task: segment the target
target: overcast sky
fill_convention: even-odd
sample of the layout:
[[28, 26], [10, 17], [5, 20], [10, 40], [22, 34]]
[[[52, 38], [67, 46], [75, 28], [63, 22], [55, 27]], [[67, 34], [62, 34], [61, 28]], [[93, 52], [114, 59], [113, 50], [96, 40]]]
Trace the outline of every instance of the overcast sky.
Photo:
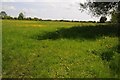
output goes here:
[[87, 11], [85, 12], [80, 13], [82, 12], [78, 9], [80, 9], [79, 3], [82, 2], [82, 3], [86, 1], [87, 0], [2, 0], [2, 9], [0, 11], [4, 11], [2, 10], [6, 11], [7, 14], [11, 16], [15, 16], [17, 17], [21, 11], [22, 12], [24, 13], [26, 17], [36, 17], [44, 19], [61, 19], [72, 20], [87, 21], [98, 21], [99, 19], [100, 18], [96, 18], [90, 15], [89, 14]]

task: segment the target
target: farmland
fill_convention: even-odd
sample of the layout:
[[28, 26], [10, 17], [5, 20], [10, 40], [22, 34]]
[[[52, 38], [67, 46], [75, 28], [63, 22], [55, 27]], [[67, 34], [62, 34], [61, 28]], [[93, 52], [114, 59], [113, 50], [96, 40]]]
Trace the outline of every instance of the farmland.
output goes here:
[[97, 78], [120, 78], [120, 67], [119, 69], [120, 61], [120, 57], [119, 50], [116, 48], [120, 45], [118, 45], [118, 38], [117, 33], [118, 27], [111, 24], [103, 23], [105, 24], [95, 23], [90, 23], [70, 22], [66, 22], [44, 21], [37, 21], [15, 20], [3, 20], [2, 23], [2, 74], [4, 78]]

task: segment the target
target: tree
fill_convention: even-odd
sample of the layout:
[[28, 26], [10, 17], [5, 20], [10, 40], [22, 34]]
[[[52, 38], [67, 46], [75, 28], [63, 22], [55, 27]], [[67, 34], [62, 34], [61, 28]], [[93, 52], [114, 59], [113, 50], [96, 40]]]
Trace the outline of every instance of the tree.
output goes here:
[[100, 23], [106, 23], [104, 22], [108, 19], [106, 17], [102, 16], [100, 19]]
[[117, 23], [118, 17], [117, 18], [118, 15], [114, 10], [111, 15], [111, 22], [113, 23]]
[[120, 23], [120, 0], [118, 3], [118, 11], [117, 15], [118, 19], [118, 23]]
[[90, 10], [88, 11], [92, 13], [92, 15], [96, 16], [105, 15], [109, 15], [110, 14], [112, 9], [115, 10], [117, 10], [117, 7], [118, 3], [116, 2], [85, 2], [84, 4], [80, 3], [80, 6], [82, 10], [85, 9], [86, 10]]
[[7, 15], [8, 14], [4, 11], [1, 11], [0, 16], [0, 18], [4, 19]]
[[18, 17], [19, 20], [23, 20], [24, 18], [24, 14], [22, 13], [20, 13]]
[[28, 17], [24, 19], [28, 20], [32, 20], [32, 18], [30, 17]]
[[[117, 13], [120, 11], [119, 6], [120, 8], [120, 3], [119, 5], [120, 2], [88, 2], [90, 1], [84, 3], [82, 3], [84, 4], [80, 3], [80, 10], [82, 11], [87, 10], [91, 13], [92, 13], [93, 16], [97, 16], [98, 17], [102, 15], [103, 16], [111, 15], [111, 13], [113, 10]], [[118, 17], [120, 17], [119, 15]], [[119, 21], [119, 20], [118, 19], [118, 21]]]
[[13, 17], [9, 16], [5, 16], [4, 19], [13, 19]]
[[34, 17], [35, 22], [36, 21], [38, 21], [40, 20], [36, 17]]
[[28, 20], [32, 20], [32, 18], [30, 17], [28, 17]]
[[19, 18], [15, 17], [12, 19], [16, 20]]

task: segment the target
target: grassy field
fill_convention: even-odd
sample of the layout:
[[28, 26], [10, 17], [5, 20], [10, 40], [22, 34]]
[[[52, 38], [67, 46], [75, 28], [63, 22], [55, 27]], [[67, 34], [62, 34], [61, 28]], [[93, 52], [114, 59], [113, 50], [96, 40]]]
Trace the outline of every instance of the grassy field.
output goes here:
[[2, 63], [3, 61], [2, 67], [3, 73], [2, 73], [4, 78], [97, 78], [120, 78], [120, 67], [119, 69], [120, 61], [120, 56], [119, 52], [120, 52], [117, 48], [118, 46], [117, 27], [110, 24], [87, 23], [71, 22], [64, 22], [42, 21], [31, 21], [3, 20], [2, 23], [2, 36], [3, 34], [2, 41]]

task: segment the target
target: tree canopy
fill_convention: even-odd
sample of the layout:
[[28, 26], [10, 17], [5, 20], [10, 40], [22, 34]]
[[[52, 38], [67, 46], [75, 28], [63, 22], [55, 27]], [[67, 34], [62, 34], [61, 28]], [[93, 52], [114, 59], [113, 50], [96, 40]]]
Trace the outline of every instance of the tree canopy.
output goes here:
[[18, 17], [19, 20], [23, 20], [24, 18], [24, 14], [22, 13], [20, 13]]
[[106, 23], [104, 22], [108, 19], [105, 17], [101, 17], [100, 19], [100, 23]]
[[117, 11], [118, 6], [118, 2], [86, 2], [84, 3], [80, 3], [80, 10], [87, 10], [92, 13], [93, 16], [101, 16], [101, 15], [105, 16], [111, 14], [111, 13], [113, 10]]
[[0, 18], [3, 18], [7, 16], [7, 13], [5, 11], [1, 11], [0, 16]]

